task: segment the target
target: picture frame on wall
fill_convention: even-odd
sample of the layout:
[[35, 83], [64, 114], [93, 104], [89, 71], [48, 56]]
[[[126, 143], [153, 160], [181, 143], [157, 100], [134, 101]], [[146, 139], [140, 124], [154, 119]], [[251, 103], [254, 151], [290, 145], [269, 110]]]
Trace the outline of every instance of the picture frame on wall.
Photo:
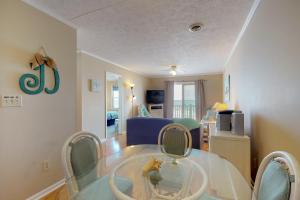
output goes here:
[[224, 76], [224, 101], [225, 103], [229, 103], [230, 101], [230, 74], [228, 74]]
[[93, 92], [97, 93], [101, 91], [101, 81], [99, 80], [93, 79], [89, 79], [89, 87], [91, 92]]

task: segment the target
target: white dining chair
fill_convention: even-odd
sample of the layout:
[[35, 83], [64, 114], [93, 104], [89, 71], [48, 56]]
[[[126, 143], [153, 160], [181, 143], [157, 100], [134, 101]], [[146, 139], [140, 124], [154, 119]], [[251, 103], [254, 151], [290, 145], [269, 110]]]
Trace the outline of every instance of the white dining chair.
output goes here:
[[[173, 163], [176, 164], [176, 159], [187, 157], [191, 154], [192, 150], [192, 139], [190, 131], [184, 126], [181, 124], [175, 123], [171, 123], [173, 124], [168, 124], [162, 128], [159, 134], [158, 141], [158, 145], [160, 146], [161, 152], [174, 159]], [[200, 198], [195, 198], [198, 200], [219, 200], [209, 195], [204, 192], [201, 196]], [[176, 174], [177, 177], [180, 174]]]
[[[114, 198], [109, 186], [109, 176], [101, 176], [100, 172], [102, 163], [101, 159], [103, 155], [101, 145], [100, 139], [95, 135], [91, 133], [87, 132], [78, 132], [68, 138], [63, 147], [62, 154], [62, 159], [64, 170], [65, 176], [67, 183], [68, 190], [72, 199], [83, 200], [87, 199], [92, 200], [101, 198], [101, 200], [110, 200]], [[118, 186], [123, 192], [130, 193], [132, 189], [132, 182], [125, 178], [121, 177], [117, 177], [116, 182]]]
[[162, 128], [159, 134], [158, 141], [158, 145], [160, 146], [162, 153], [164, 153], [171, 157], [175, 158], [176, 159], [185, 157], [189, 156], [192, 150], [192, 139], [190, 131], [184, 126], [180, 124], [174, 123], [170, 123], [172, 124], [168, 124]]
[[252, 200], [300, 200], [300, 168], [299, 164], [295, 158], [290, 154], [286, 152], [280, 151], [276, 151], [266, 156], [261, 163], [257, 173], [252, 196]]

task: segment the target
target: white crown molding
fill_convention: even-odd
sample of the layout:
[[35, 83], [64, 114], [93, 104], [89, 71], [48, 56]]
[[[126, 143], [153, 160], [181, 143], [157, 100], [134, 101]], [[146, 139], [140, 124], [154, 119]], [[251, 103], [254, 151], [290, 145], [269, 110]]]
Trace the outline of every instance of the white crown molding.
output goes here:
[[65, 179], [63, 179], [57, 182], [52, 185], [51, 185], [43, 190], [26, 199], [27, 200], [38, 200], [45, 196], [54, 191], [65, 184]]
[[220, 72], [203, 73], [187, 74], [173, 76], [171, 75], [148, 75], [147, 77], [152, 79], [161, 78], [179, 78], [194, 77], [201, 76], [216, 75], [223, 75], [224, 73], [224, 71], [220, 71]]
[[233, 46], [225, 63], [225, 69], [226, 67], [234, 53], [241, 39], [245, 32], [253, 17], [261, 1], [262, 0], [255, 0], [253, 3], [249, 13], [243, 26]]
[[[97, 59], [113, 65], [115, 66], [126, 70], [142, 76], [148, 78], [171, 78], [174, 76], [168, 75], [154, 75], [141, 73], [133, 70], [111, 61], [102, 57], [86, 51], [82, 50], [77, 50], [77, 53], [82, 53]], [[194, 76], [215, 75], [219, 75], [224, 73], [224, 71], [220, 72], [204, 73], [194, 74], [178, 75], [175, 77], [190, 77]]]
[[67, 20], [66, 20], [62, 17], [58, 15], [54, 14], [49, 10], [40, 6], [34, 4], [29, 0], [22, 0], [23, 2], [40, 11], [56, 19], [62, 23], [63, 23], [71, 27], [72, 28], [77, 30], [78, 28], [75, 24]]
[[144, 77], [148, 77], [147, 75], [133, 70], [122, 65], [121, 65], [109, 60], [95, 54], [88, 52], [84, 50], [78, 50], [77, 53], [82, 53], [97, 59], [113, 65], [117, 67], [121, 68], [130, 72], [132, 72], [136, 74], [140, 75]]

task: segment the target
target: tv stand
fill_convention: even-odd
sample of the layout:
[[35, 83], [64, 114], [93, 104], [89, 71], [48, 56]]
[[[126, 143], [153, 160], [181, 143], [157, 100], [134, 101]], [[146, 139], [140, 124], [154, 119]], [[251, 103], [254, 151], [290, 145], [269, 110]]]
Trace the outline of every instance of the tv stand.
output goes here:
[[163, 104], [148, 104], [148, 110], [152, 117], [161, 118], [163, 118], [164, 113], [163, 108]]

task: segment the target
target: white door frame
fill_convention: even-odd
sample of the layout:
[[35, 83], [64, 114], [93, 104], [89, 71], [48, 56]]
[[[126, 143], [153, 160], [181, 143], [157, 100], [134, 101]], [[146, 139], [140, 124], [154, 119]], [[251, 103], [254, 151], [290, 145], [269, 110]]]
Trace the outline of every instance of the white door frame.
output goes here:
[[119, 78], [117, 82], [118, 82], [119, 92], [119, 113], [118, 120], [119, 118], [118, 124], [119, 122], [118, 126], [119, 134], [123, 132], [123, 122], [124, 104], [124, 100], [123, 95], [124, 97], [123, 88], [123, 79], [121, 75], [110, 71], [105, 71], [105, 92], [104, 96], [105, 108], [104, 116], [105, 114], [104, 120], [105, 118], [105, 139], [107, 139], [108, 138], [107, 133], [107, 100], [106, 102], [107, 96], [107, 74], [109, 73], [117, 75]]

